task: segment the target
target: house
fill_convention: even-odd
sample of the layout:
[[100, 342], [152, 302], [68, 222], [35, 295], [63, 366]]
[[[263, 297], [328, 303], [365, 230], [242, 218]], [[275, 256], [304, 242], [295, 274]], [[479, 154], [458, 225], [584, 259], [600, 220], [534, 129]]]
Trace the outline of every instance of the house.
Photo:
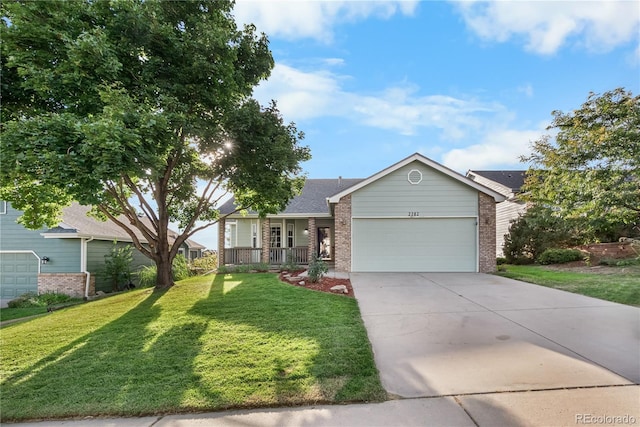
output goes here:
[[308, 179], [301, 194], [292, 199], [283, 212], [260, 218], [256, 212], [237, 212], [233, 198], [220, 208], [220, 214], [229, 216], [219, 222], [219, 265], [263, 262], [278, 265], [290, 259], [299, 264], [307, 264], [312, 255], [318, 255], [334, 266], [337, 271], [356, 272], [487, 272], [495, 270], [495, 211], [496, 203], [506, 199], [503, 195], [445, 167], [435, 161], [416, 153], [365, 179]]
[[500, 257], [503, 256], [503, 249], [505, 241], [505, 235], [509, 234], [509, 228], [511, 221], [516, 219], [526, 211], [526, 203], [519, 197], [523, 187], [526, 175], [526, 170], [484, 171], [479, 171], [469, 170], [466, 175], [469, 178], [502, 194], [506, 199], [496, 205], [496, 255]]
[[[3, 301], [10, 300], [27, 292], [37, 292], [54, 291], [80, 297], [93, 295], [96, 290], [111, 291], [111, 284], [99, 274], [103, 270], [104, 258], [111, 250], [115, 240], [119, 246], [131, 244], [131, 238], [121, 228], [111, 221], [102, 222], [86, 215], [91, 208], [74, 203], [63, 210], [61, 223], [56, 227], [30, 231], [15, 221], [22, 213], [6, 202], [0, 200], [0, 273], [1, 297]], [[204, 247], [198, 243], [188, 240], [179, 251], [191, 259], [200, 257]], [[153, 262], [135, 249], [133, 255], [132, 270]]]

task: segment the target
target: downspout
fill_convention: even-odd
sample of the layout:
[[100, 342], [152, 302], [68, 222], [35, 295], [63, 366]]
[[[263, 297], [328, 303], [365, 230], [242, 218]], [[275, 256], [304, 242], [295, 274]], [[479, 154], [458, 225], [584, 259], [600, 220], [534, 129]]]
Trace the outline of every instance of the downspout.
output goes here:
[[95, 240], [93, 236], [88, 239], [81, 239], [82, 243], [81, 244], [81, 262], [82, 272], [86, 274], [86, 278], [84, 298], [86, 300], [88, 300], [90, 284], [90, 279], [91, 275], [87, 270], [87, 244], [93, 240]]

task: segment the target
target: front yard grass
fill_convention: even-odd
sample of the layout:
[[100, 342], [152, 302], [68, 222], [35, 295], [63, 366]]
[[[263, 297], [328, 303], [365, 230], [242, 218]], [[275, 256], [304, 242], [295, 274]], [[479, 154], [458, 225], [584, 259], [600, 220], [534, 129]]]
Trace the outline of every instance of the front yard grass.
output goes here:
[[547, 267], [526, 265], [525, 266], [505, 265], [506, 270], [496, 273], [502, 276], [584, 295], [614, 302], [635, 306], [640, 306], [640, 270], [636, 268], [619, 268], [619, 271], [607, 274], [552, 270]]
[[149, 414], [220, 410], [231, 408], [384, 400], [385, 396], [355, 299], [312, 291], [281, 283], [274, 274], [236, 274], [199, 277], [184, 281], [164, 292], [141, 289], [57, 312], [19, 324], [5, 326], [1, 331], [0, 392], [2, 396], [2, 421], [94, 416], [136, 416]]

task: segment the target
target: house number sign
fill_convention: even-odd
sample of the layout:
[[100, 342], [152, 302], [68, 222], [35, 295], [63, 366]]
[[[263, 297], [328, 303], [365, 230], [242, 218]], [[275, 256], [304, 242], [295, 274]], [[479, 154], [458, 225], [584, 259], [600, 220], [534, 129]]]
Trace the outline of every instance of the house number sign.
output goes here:
[[410, 211], [408, 214], [409, 217], [419, 217], [420, 215], [420, 213], [415, 211]]

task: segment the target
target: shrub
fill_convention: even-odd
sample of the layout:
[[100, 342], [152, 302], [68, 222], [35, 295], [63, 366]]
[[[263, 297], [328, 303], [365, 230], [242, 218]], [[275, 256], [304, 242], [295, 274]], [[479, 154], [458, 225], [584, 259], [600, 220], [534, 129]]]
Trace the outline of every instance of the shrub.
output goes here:
[[112, 284], [112, 291], [117, 291], [120, 289], [120, 285], [128, 285], [131, 281], [131, 271], [130, 267], [133, 259], [132, 253], [133, 249], [132, 245], [118, 246], [116, 241], [114, 241], [110, 253], [104, 256], [105, 260], [103, 270], [101, 271], [101, 275]]
[[217, 254], [211, 253], [202, 257], [194, 259], [192, 262], [192, 266], [195, 270], [206, 274], [217, 269]]
[[296, 271], [300, 270], [300, 266], [296, 263], [295, 264], [294, 258], [292, 253], [287, 254], [287, 260], [283, 265], [282, 263], [281, 269], [285, 271]]
[[581, 251], [574, 249], [547, 249], [539, 256], [537, 260], [540, 264], [544, 265], [553, 264], [558, 264], [570, 262], [575, 261], [579, 261], [584, 259], [584, 255]]
[[575, 243], [576, 234], [572, 227], [570, 222], [554, 216], [552, 211], [547, 208], [534, 206], [510, 223], [509, 234], [505, 235], [505, 242], [503, 251], [507, 262], [511, 264], [522, 263], [526, 257], [532, 262], [538, 258], [545, 250], [550, 248], [569, 245]]
[[328, 272], [328, 267], [326, 263], [320, 258], [315, 254], [309, 264], [308, 271], [308, 275], [311, 282], [316, 283], [322, 278], [324, 274]]
[[506, 258], [502, 257], [497, 257], [496, 261], [497, 265], [502, 265], [507, 263], [507, 262]]
[[8, 303], [8, 308], [20, 308], [43, 307], [71, 302], [83, 301], [78, 298], [74, 298], [66, 294], [50, 292], [43, 293], [39, 295], [33, 292], [29, 292], [22, 295]]
[[191, 271], [187, 259], [183, 255], [179, 254], [173, 259], [172, 267], [173, 277], [174, 281], [178, 281], [186, 279], [191, 277]]

